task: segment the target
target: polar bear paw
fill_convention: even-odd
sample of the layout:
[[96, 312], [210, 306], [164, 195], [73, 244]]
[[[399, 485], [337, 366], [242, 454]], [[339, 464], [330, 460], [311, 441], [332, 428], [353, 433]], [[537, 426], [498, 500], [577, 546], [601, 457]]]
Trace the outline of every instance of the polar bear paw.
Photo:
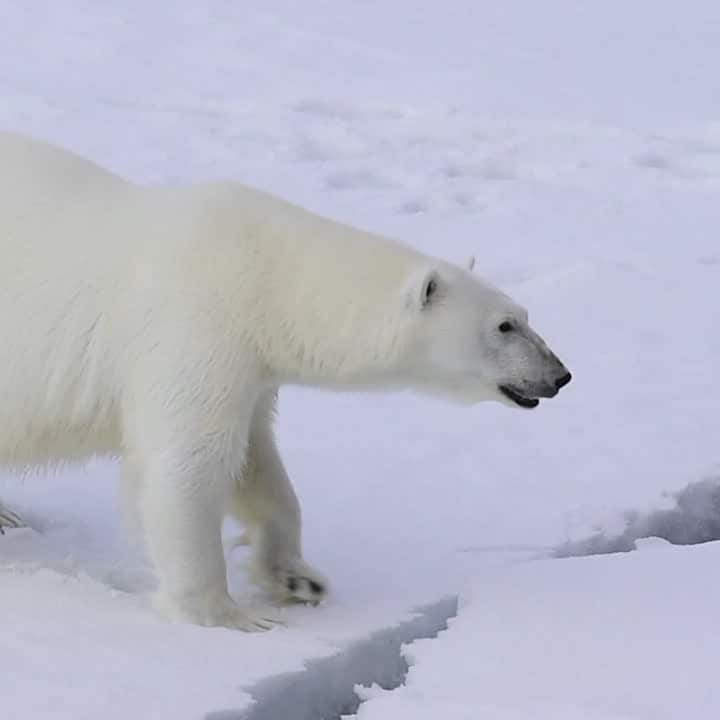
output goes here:
[[285, 603], [299, 602], [317, 605], [326, 597], [328, 590], [327, 580], [318, 572], [301, 560], [297, 559], [292, 561], [274, 564], [270, 567], [255, 567], [252, 572], [252, 579], [262, 588], [271, 595], [276, 602]]
[[197, 599], [181, 601], [161, 595], [155, 595], [154, 603], [157, 610], [170, 621], [212, 627], [221, 627], [248, 632], [257, 632], [269, 630], [278, 625], [285, 625], [284, 621], [276, 614], [269, 610], [261, 608], [250, 608], [242, 607], [235, 603], [229, 595], [212, 601], [208, 600], [201, 601]]
[[1, 503], [0, 504], [0, 534], [4, 534], [4, 528], [17, 528], [24, 527], [24, 524], [21, 518]]

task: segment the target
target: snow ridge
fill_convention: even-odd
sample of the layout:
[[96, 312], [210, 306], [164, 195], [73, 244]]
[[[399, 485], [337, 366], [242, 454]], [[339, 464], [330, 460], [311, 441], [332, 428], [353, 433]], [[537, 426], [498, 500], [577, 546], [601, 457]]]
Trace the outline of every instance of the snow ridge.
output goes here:
[[674, 507], [646, 513], [629, 511], [624, 514], [625, 528], [621, 534], [611, 534], [603, 530], [581, 540], [564, 542], [553, 550], [553, 557], [560, 558], [634, 551], [638, 539], [657, 537], [676, 545], [691, 545], [720, 540], [720, 473], [704, 479], [689, 483], [685, 488], [671, 495], [675, 503]]

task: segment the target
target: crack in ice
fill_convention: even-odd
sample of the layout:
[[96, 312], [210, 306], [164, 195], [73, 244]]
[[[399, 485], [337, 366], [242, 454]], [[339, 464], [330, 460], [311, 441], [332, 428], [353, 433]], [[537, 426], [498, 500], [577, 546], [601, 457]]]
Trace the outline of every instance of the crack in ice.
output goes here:
[[704, 479], [690, 483], [684, 488], [671, 496], [675, 502], [675, 507], [644, 513], [629, 511], [624, 514], [625, 528], [620, 534], [611, 534], [601, 530], [587, 538], [566, 542], [554, 548], [552, 555], [557, 558], [628, 552], [635, 550], [637, 540], [654, 537], [661, 538], [674, 545], [691, 545], [720, 540], [720, 474], [716, 473]]
[[368, 686], [375, 684], [389, 691], [402, 685], [410, 667], [402, 652], [403, 645], [419, 639], [433, 638], [448, 627], [448, 621], [458, 614], [458, 596], [452, 596], [416, 610], [417, 616], [390, 628], [378, 631], [330, 657], [306, 662], [306, 670], [276, 676], [261, 681], [248, 691], [255, 701], [250, 708], [243, 710], [225, 710], [212, 712], [206, 715], [206, 720], [340, 720], [344, 716], [355, 714], [362, 701], [355, 689], [357, 685]]

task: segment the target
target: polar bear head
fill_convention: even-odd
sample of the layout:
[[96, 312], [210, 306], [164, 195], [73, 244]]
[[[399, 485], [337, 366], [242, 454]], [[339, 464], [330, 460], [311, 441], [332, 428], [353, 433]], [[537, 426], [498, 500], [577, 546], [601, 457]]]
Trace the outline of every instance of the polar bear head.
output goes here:
[[529, 324], [527, 311], [503, 293], [471, 272], [473, 262], [468, 270], [441, 262], [420, 269], [409, 283], [406, 299], [410, 320], [403, 333], [407, 339], [405, 361], [410, 366], [415, 388], [423, 392], [441, 395], [465, 404], [489, 400], [497, 400], [514, 407], [533, 408], [539, 404], [539, 398], [553, 398], [571, 379], [570, 372]]

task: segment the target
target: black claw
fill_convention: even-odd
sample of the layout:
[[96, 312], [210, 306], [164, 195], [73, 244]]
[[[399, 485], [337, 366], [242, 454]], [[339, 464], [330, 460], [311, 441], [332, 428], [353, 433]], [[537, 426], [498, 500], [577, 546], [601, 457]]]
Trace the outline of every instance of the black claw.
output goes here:
[[320, 594], [324, 593], [324, 589], [323, 585], [317, 582], [310, 580], [309, 583], [310, 590], [315, 594]]
[[290, 592], [294, 592], [297, 590], [298, 584], [297, 580], [295, 577], [292, 577], [288, 578], [286, 583], [287, 587]]

